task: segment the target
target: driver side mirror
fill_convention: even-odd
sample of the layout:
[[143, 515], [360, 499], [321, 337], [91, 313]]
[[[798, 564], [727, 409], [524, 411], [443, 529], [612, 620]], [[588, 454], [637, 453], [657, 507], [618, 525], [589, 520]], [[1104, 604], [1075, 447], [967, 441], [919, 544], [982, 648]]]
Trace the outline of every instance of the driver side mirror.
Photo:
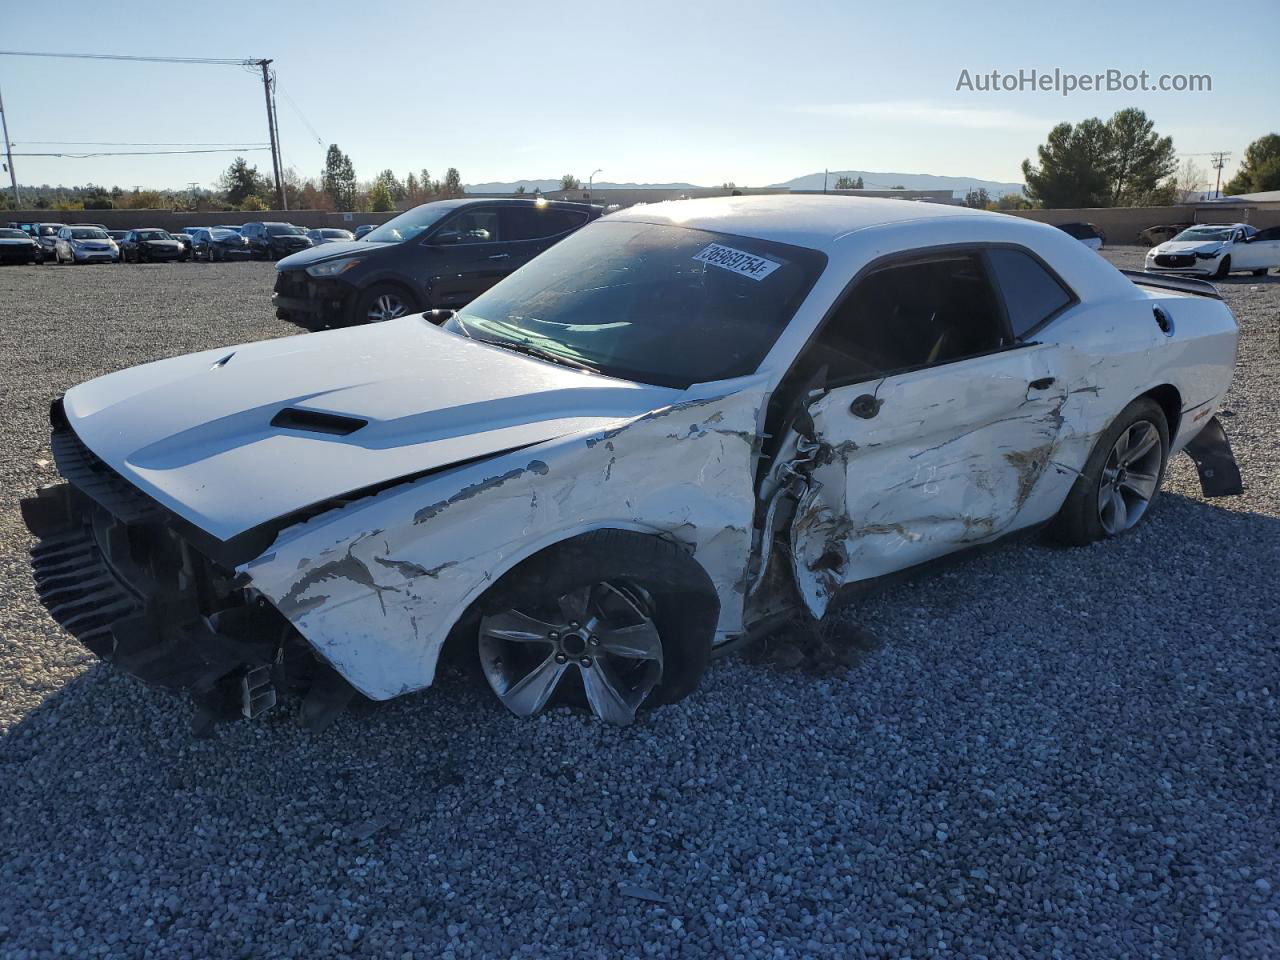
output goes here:
[[429, 240], [429, 245], [436, 246], [442, 246], [453, 245], [461, 242], [462, 234], [456, 229], [449, 229], [438, 233], [432, 236]]

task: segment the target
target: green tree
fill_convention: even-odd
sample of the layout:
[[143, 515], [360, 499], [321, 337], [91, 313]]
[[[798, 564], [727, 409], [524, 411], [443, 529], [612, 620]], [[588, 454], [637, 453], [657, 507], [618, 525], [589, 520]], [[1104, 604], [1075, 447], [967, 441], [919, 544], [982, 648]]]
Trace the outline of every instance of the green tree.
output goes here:
[[1022, 193], [1005, 193], [995, 203], [995, 209], [1001, 211], [1022, 210], [1031, 209], [1033, 205]]
[[990, 203], [990, 196], [988, 192], [985, 188], [977, 188], [967, 191], [964, 201], [964, 206], [977, 209], [986, 209]]
[[848, 190], [863, 189], [864, 185], [863, 180], [860, 176], [855, 178], [844, 175], [838, 178], [835, 185], [835, 189], [840, 190]]
[[261, 197], [269, 194], [271, 189], [265, 177], [259, 173], [256, 166], [250, 166], [243, 157], [237, 156], [220, 177], [218, 183], [219, 189], [225, 196], [227, 202], [234, 207], [241, 207], [248, 197], [255, 196]]
[[559, 189], [562, 191], [567, 191], [580, 189], [581, 185], [580, 181], [574, 175], [566, 173], [562, 176]]
[[1157, 136], [1152, 122], [1140, 109], [1128, 108], [1119, 111], [1105, 122], [1098, 118], [1089, 118], [1077, 124], [1060, 123], [1051, 130], [1046, 142], [1037, 149], [1039, 166], [1024, 159], [1022, 166], [1028, 198], [1045, 207], [1098, 207], [1142, 205], [1166, 198], [1170, 191], [1166, 182], [1176, 170], [1176, 156], [1171, 138]]
[[1158, 137], [1154, 130], [1154, 123], [1138, 108], [1129, 108], [1118, 111], [1107, 123], [1108, 159], [1106, 169], [1110, 187], [1110, 206], [1127, 206], [1146, 205], [1153, 202], [1153, 194], [1160, 193], [1159, 199], [1164, 199], [1171, 189], [1160, 187], [1176, 171], [1176, 156], [1171, 137]]
[[518, 195], [522, 195], [526, 193], [526, 188], [523, 184], [516, 187], [515, 192]]
[[371, 211], [376, 212], [382, 212], [394, 210], [395, 206], [394, 198], [390, 189], [384, 180], [376, 180], [368, 194], [368, 198]]
[[454, 167], [449, 167], [446, 172], [444, 182], [435, 192], [440, 193], [447, 197], [454, 197], [463, 195], [464, 190], [459, 171]]
[[340, 210], [351, 210], [355, 206], [356, 184], [356, 177], [353, 165], [349, 157], [335, 144], [331, 144], [327, 152], [325, 165], [321, 178], [321, 190], [330, 197], [335, 209]]
[[1260, 192], [1280, 189], [1280, 134], [1270, 133], [1256, 140], [1246, 148], [1244, 158], [1237, 173], [1222, 189], [1226, 195]]
[[434, 187], [434, 183], [427, 168], [422, 168], [419, 177], [419, 188], [422, 194], [423, 200], [429, 199], [432, 195], [438, 192]]
[[375, 183], [381, 183], [385, 185], [388, 192], [394, 200], [405, 200], [406, 192], [404, 184], [399, 181], [392, 169], [388, 168], [380, 172], [375, 179]]
[[416, 204], [421, 202], [421, 191], [418, 180], [416, 175], [412, 171], [406, 176], [405, 187], [406, 198], [412, 203]]

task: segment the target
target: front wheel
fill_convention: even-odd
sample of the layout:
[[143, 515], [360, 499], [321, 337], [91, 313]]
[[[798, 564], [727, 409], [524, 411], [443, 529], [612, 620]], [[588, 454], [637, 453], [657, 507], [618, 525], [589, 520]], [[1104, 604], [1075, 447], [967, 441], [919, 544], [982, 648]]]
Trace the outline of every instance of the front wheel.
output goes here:
[[353, 312], [354, 323], [375, 323], [389, 321], [418, 311], [419, 308], [415, 299], [406, 289], [393, 284], [375, 284], [359, 296]]
[[1082, 545], [1119, 536], [1133, 529], [1145, 518], [1163, 480], [1170, 443], [1168, 424], [1162, 408], [1150, 397], [1141, 397], [1129, 404], [1100, 438], [1049, 529], [1050, 536], [1069, 545]]
[[1229, 255], [1222, 259], [1213, 276], [1214, 279], [1221, 280], [1227, 277], [1231, 268], [1231, 259]]
[[475, 647], [479, 670], [502, 703], [519, 717], [534, 716], [550, 703], [560, 702], [588, 708], [601, 720], [614, 725], [630, 725], [640, 707], [677, 701], [693, 691], [707, 666], [719, 608], [714, 589], [702, 568], [676, 544], [629, 531], [600, 531], [577, 538], [522, 564], [498, 585], [483, 606]]

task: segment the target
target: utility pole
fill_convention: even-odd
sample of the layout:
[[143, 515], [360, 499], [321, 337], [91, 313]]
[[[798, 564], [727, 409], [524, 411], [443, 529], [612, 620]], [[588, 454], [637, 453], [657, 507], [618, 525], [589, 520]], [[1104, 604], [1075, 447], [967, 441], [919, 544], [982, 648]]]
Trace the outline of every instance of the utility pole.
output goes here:
[[282, 150], [279, 145], [280, 138], [278, 116], [278, 102], [275, 95], [275, 79], [273, 75], [271, 93], [272, 115], [276, 134], [277, 150], [279, 156], [280, 184], [280, 195], [281, 209], [287, 211], [288, 207], [287, 188], [285, 181], [285, 168]]
[[4, 111], [2, 95], [0, 95], [0, 125], [2, 129], [7, 161], [15, 207], [17, 210], [22, 206], [12, 158], [11, 145], [7, 129], [7, 118]]
[[274, 181], [280, 209], [286, 209], [284, 200], [276, 122], [273, 104], [272, 85], [270, 69], [271, 59], [262, 59], [257, 62], [261, 68], [264, 87], [264, 95], [269, 127], [269, 134], [272, 156]]
[[1217, 172], [1215, 187], [1215, 197], [1220, 198], [1221, 173], [1225, 165], [1226, 161], [1230, 156], [1229, 152], [1222, 151], [1210, 153], [1212, 160], [1212, 164]]
[[824, 169], [824, 175], [823, 194], [827, 194], [827, 186], [829, 171], [828, 169]]

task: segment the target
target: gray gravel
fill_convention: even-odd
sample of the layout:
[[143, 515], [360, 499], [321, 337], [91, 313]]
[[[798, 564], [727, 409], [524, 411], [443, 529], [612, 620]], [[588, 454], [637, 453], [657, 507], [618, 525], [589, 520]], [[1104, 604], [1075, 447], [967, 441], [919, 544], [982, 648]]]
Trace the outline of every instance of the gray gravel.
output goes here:
[[51, 622], [34, 600], [15, 500], [51, 478], [44, 425], [48, 398], [88, 376], [157, 357], [293, 331], [270, 316], [266, 264], [0, 268], [5, 506], [0, 511], [0, 956], [209, 957], [1078, 957], [1257, 958], [1280, 956], [1280, 748], [1277, 568], [1280, 564], [1280, 393], [1276, 378], [1280, 276], [1222, 285], [1245, 330], [1228, 426], [1247, 481], [1243, 498], [1204, 502], [1188, 465], [1177, 463], [1149, 524], [1122, 541], [1073, 551], [1030, 545], [998, 550], [878, 597], [857, 614], [884, 645], [849, 673], [821, 678], [733, 661], [715, 665], [697, 695], [620, 731], [564, 711], [522, 723], [455, 679], [309, 736], [284, 712], [221, 728], [211, 742], [189, 739], [190, 705], [98, 665]]

